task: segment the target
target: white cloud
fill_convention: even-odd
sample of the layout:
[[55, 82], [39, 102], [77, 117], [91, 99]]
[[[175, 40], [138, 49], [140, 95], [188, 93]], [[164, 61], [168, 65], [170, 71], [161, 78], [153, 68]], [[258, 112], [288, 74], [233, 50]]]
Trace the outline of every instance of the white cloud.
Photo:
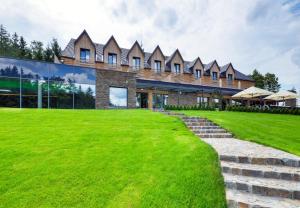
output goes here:
[[89, 80], [87, 74], [81, 73], [82, 74], [74, 73], [68, 73], [62, 78], [67, 81], [68, 80], [72, 80], [73, 82], [73, 80], [77, 83], [91, 84], [91, 80]]
[[28, 0], [19, 1], [15, 0], [6, 1], [0, 0], [0, 18], [9, 31], [15, 31], [23, 35], [29, 40], [36, 39], [41, 40], [46, 43], [53, 37], [57, 37], [61, 45], [65, 46], [70, 38], [76, 38], [84, 28], [95, 42], [105, 43], [112, 33], [121, 46], [130, 48], [135, 40], [142, 41], [146, 51], [152, 51], [158, 43], [166, 55], [171, 54], [178, 47], [184, 58], [191, 61], [198, 56], [206, 63], [216, 58], [220, 65], [232, 62], [235, 67], [246, 74], [250, 73], [255, 67], [263, 72], [272, 72], [277, 74], [284, 88], [296, 87], [300, 92], [300, 59], [299, 55], [300, 35], [300, 3], [296, 0], [285, 1], [281, 0], [277, 1], [269, 0], [262, 1], [256, 0], [222, 0], [216, 1], [212, 0], [166, 1], [156, 0], [152, 1], [132, 0], [127, 1], [121, 0], [112, 1], [106, 0], [101, 1], [91, 0], [84, 2], [80, 1], [46, 0], [42, 1]]

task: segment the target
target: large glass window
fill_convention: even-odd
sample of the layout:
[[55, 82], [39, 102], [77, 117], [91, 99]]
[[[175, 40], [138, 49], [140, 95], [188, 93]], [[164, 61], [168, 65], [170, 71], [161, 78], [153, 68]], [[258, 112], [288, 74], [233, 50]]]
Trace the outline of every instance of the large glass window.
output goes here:
[[218, 73], [216, 72], [212, 72], [212, 80], [217, 80], [218, 78]]
[[161, 61], [155, 60], [154, 63], [154, 68], [156, 73], [161, 73]]
[[158, 94], [153, 94], [153, 107], [156, 108], [164, 108], [164, 106], [168, 104], [168, 95]]
[[133, 57], [132, 64], [134, 69], [139, 69], [141, 65], [141, 59], [138, 57]]
[[115, 65], [117, 64], [117, 54], [111, 53], [109, 53], [108, 56], [108, 64]]
[[127, 88], [110, 87], [109, 96], [109, 103], [111, 107], [127, 107]]
[[180, 74], [180, 64], [176, 64], [175, 62], [174, 66], [175, 72], [176, 74]]
[[232, 82], [233, 78], [233, 75], [232, 74], [228, 74], [227, 76], [227, 80], [230, 82]]
[[198, 96], [197, 99], [197, 105], [206, 106], [208, 105], [208, 98], [206, 97]]
[[90, 58], [90, 50], [89, 49], [85, 49], [81, 48], [80, 51], [80, 61], [83, 62], [89, 62]]
[[200, 79], [201, 77], [201, 70], [196, 70], [195, 73], [195, 77], [196, 79]]

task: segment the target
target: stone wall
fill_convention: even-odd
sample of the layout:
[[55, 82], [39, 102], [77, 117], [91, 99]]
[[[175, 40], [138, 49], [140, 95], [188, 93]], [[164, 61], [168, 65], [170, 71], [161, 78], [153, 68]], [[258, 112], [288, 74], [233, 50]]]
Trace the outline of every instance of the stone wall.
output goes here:
[[96, 107], [97, 109], [102, 108], [110, 108], [109, 103], [109, 88], [112, 87], [123, 87], [128, 89], [128, 95], [127, 102], [128, 108], [135, 108], [136, 106], [136, 77], [135, 79], [136, 74], [134, 73], [109, 70], [102, 70], [96, 69]]

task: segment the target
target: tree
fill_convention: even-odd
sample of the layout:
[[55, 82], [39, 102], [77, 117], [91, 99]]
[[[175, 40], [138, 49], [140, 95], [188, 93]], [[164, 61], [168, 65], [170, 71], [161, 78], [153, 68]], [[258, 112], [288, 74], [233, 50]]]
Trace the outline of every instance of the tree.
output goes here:
[[20, 51], [19, 56], [21, 58], [25, 58], [27, 54], [28, 50], [27, 49], [27, 44], [23, 37], [24, 36], [20, 36], [19, 43], [19, 53]]
[[11, 51], [9, 51], [10, 47], [10, 36], [5, 27], [1, 24], [0, 27], [0, 55], [5, 55]]
[[264, 75], [262, 75], [262, 74], [257, 71], [259, 70], [254, 69], [254, 70], [251, 75], [250, 75], [255, 82], [255, 85], [256, 87], [264, 89], [265, 84], [264, 81]]
[[44, 51], [44, 55], [42, 56], [44, 56], [44, 60], [49, 62], [53, 62], [54, 58], [54, 55], [52, 50], [49, 46], [49, 44]]
[[33, 41], [31, 42], [31, 46], [32, 58], [35, 60], [43, 60], [44, 49], [43, 48], [43, 43], [39, 41]]
[[11, 43], [12, 51], [12, 56], [16, 57], [19, 56], [20, 52], [19, 42], [19, 38], [16, 32], [12, 35]]
[[265, 74], [264, 83], [264, 88], [267, 90], [274, 92], [278, 92], [280, 88], [280, 85], [278, 81], [278, 77], [276, 77], [276, 75], [272, 73], [267, 73]]
[[61, 51], [62, 51], [58, 43], [57, 39], [53, 38], [51, 44], [51, 48], [53, 52], [53, 54], [57, 56], [59, 59], [61, 55]]

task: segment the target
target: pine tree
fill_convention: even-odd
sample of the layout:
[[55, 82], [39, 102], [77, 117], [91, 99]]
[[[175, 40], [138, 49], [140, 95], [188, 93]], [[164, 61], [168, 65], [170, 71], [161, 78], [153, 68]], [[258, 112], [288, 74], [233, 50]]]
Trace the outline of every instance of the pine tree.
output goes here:
[[19, 38], [16, 32], [12, 35], [11, 42], [12, 52], [12, 56], [17, 57], [18, 57], [20, 53]]
[[5, 27], [1, 24], [0, 27], [0, 55], [3, 55], [8, 56], [10, 53], [10, 36]]
[[54, 55], [52, 50], [49, 45], [48, 45], [44, 51], [44, 60], [49, 62], [53, 62], [54, 58]]
[[276, 75], [272, 73], [266, 73], [264, 79], [264, 88], [270, 91], [274, 92], [278, 92], [280, 88], [280, 85], [278, 81], [278, 77], [276, 77]]
[[56, 55], [59, 59], [61, 55], [61, 51], [62, 51], [58, 43], [57, 39], [53, 38], [51, 44], [51, 48], [55, 56]]
[[265, 85], [264, 80], [264, 75], [263, 75], [259, 72], [257, 71], [259, 70], [254, 69], [254, 70], [251, 75], [250, 75], [255, 82], [255, 86], [259, 88], [263, 88], [262, 89], [265, 87], [264, 83]]
[[33, 41], [31, 42], [31, 46], [32, 58], [35, 60], [43, 60], [44, 49], [43, 48], [43, 43], [39, 41]]
[[28, 50], [27, 48], [27, 44], [23, 37], [24, 36], [20, 36], [19, 45], [19, 53], [20, 51], [19, 56], [21, 58], [26, 58], [26, 55], [28, 54], [26, 54]]

